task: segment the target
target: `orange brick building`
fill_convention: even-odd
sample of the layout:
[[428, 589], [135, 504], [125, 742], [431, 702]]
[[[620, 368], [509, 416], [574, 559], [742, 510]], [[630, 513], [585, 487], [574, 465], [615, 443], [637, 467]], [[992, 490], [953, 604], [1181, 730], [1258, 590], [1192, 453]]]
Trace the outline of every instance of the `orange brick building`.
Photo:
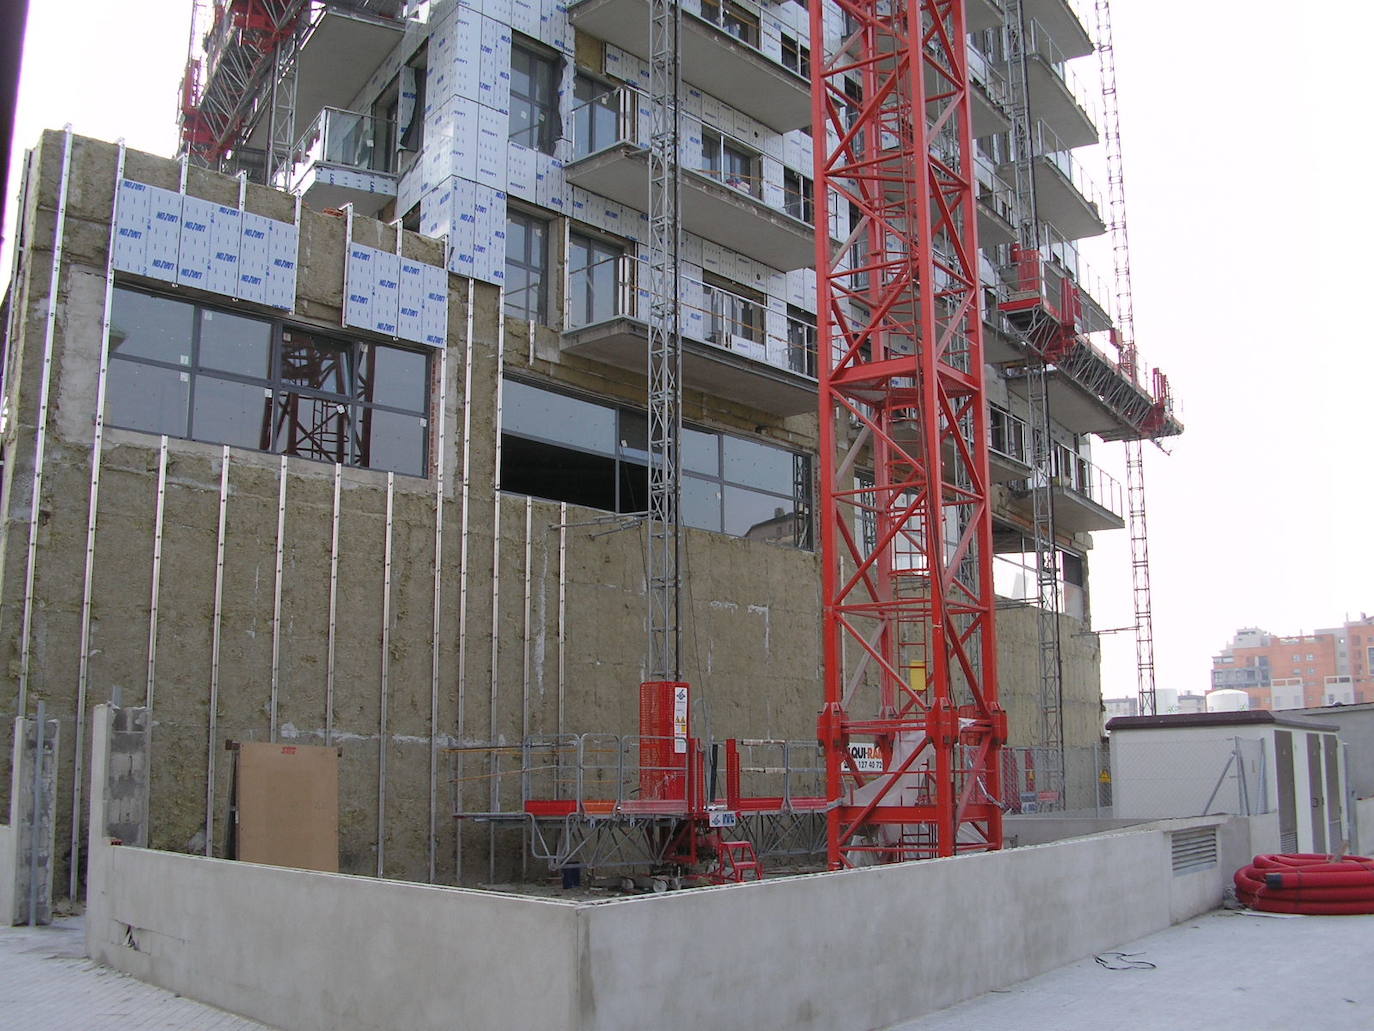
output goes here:
[[1362, 614], [1360, 619], [1334, 628], [1320, 629], [1311, 634], [1288, 636], [1275, 635], [1255, 627], [1238, 630], [1231, 643], [1212, 659], [1211, 689], [1240, 689], [1250, 696], [1250, 709], [1308, 708], [1336, 704], [1353, 704], [1374, 698], [1374, 621]]

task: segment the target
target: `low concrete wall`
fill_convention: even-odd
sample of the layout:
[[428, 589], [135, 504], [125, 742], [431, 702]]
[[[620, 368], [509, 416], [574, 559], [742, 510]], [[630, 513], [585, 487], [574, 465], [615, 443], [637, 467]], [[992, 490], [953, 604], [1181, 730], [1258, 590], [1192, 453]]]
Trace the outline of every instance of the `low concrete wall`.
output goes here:
[[[700, 1026], [722, 1031], [864, 1031], [909, 1019], [1158, 930], [1220, 904], [1224, 886], [1247, 855], [1251, 831], [1243, 818], [1207, 817], [1169, 821], [1061, 842], [956, 858], [845, 871], [598, 903], [573, 903], [256, 865], [109, 844], [106, 796], [110, 711], [99, 705], [93, 722], [86, 944], [92, 958], [159, 985], [290, 1031], [538, 1028], [542, 1031], [611, 1031]], [[1217, 862], [1198, 871], [1173, 872], [1170, 835], [1199, 827], [1216, 828]]]
[[1141, 819], [1115, 819], [1103, 817], [1048, 814], [1044, 815], [1009, 815], [1004, 818], [1004, 843], [1006, 847], [1021, 847], [1058, 841], [1141, 825], [1152, 821]]
[[1170, 830], [1205, 825], [1219, 827], [1219, 851], [1226, 852], [1228, 835], [1249, 842], [1243, 822], [1201, 818], [1004, 852], [599, 903], [577, 904], [230, 862], [92, 842], [86, 931], [91, 958], [179, 992], [291, 1031], [343, 1028], [531, 1028], [594, 1031], [686, 1026], [746, 1031], [870, 1029], [908, 1019], [1155, 931], [1219, 904], [1232, 868], [1227, 858], [1205, 870], [1175, 876], [1170, 867]]
[[9, 825], [0, 825], [0, 926], [7, 926], [12, 924], [16, 915], [14, 911], [15, 900], [14, 895], [16, 872], [17, 835]]
[[100, 844], [92, 849], [87, 916], [87, 948], [91, 958], [163, 987], [290, 1031], [335, 1031], [339, 1029], [576, 1028], [578, 913], [574, 905], [528, 898], [264, 866]]

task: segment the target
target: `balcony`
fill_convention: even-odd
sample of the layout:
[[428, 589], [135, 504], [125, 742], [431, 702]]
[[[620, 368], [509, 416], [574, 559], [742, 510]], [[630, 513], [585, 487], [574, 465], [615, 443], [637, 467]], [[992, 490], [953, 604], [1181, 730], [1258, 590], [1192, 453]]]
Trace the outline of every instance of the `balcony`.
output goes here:
[[[361, 92], [376, 71], [402, 40], [405, 32], [405, 21], [318, 4], [301, 45], [296, 62], [296, 100], [295, 125], [300, 126], [314, 122], [323, 108], [332, 103], [349, 102]], [[267, 150], [268, 117], [259, 117], [247, 141], [249, 147]]]
[[[1125, 526], [1124, 494], [1119, 482], [1084, 457], [1062, 445], [1056, 445], [1052, 458], [1051, 496], [1055, 528], [1057, 533], [1075, 533], [1119, 529]], [[1011, 507], [1024, 515], [1032, 513], [1033, 500], [1031, 494], [1036, 476], [1012, 484]]]
[[1066, 65], [1068, 58], [1043, 26], [1033, 21], [1028, 27], [1026, 41], [1028, 57], [1027, 72], [1036, 117], [1043, 120], [1057, 135], [1062, 146], [1068, 148], [1093, 145], [1100, 140], [1095, 118], [1096, 106], [1095, 97]]
[[[992, 63], [974, 48], [967, 49], [969, 77], [972, 88], [970, 95], [972, 100], [971, 107], [972, 135], [978, 138], [1009, 131], [1011, 127], [1009, 87], [1005, 75], [994, 67]], [[928, 76], [928, 85], [934, 85], [933, 81]]]
[[977, 185], [978, 241], [980, 248], [989, 248], [1014, 242], [1017, 235], [1015, 220], [1016, 205], [1013, 189], [994, 172], [991, 165], [981, 160], [975, 160], [975, 177]]
[[1027, 20], [1039, 22], [1068, 59], [1087, 56], [1094, 52], [1093, 44], [1087, 27], [1089, 23], [1086, 10], [1080, 0], [1023, 0], [1024, 15]]
[[[702, 14], [682, 11], [682, 46], [683, 78], [779, 133], [809, 126], [811, 118], [810, 81], [764, 54], [759, 48], [760, 30], [758, 17], [726, 0], [716, 3], [707, 1], [701, 5]], [[579, 0], [568, 7], [569, 18], [574, 27], [647, 60], [649, 31], [648, 4], [643, 0]]]
[[1030, 428], [1026, 422], [997, 405], [989, 405], [989, 473], [991, 481], [1000, 483], [1028, 479], [1033, 471], [1030, 462]]
[[[781, 184], [766, 184], [760, 174], [762, 158], [734, 137], [692, 119], [683, 119], [686, 152], [681, 160], [682, 224], [685, 231], [716, 242], [782, 272], [815, 264], [815, 227], [782, 210], [787, 201]], [[573, 109], [574, 159], [565, 167], [566, 180], [571, 184], [641, 211], [649, 210], [648, 149], [638, 143], [636, 93], [624, 88]], [[604, 122], [582, 117], [582, 108], [595, 104], [616, 112], [615, 119]]]
[[[1070, 149], [1044, 122], [1037, 122], [1033, 136], [1035, 157], [1033, 165], [1037, 215], [1041, 221], [1049, 223], [1064, 237], [1073, 240], [1103, 235], [1107, 229], [1103, 214], [1104, 208], [1101, 195], [1096, 186], [1073, 157]], [[999, 174], [1009, 179], [1015, 175], [1014, 165], [1009, 162], [998, 169]]]
[[[684, 284], [685, 302], [682, 307], [682, 386], [783, 417], [817, 410], [817, 381], [805, 371], [815, 369], [814, 338], [807, 344], [768, 336], [765, 330], [766, 314], [758, 302], [694, 280]], [[648, 326], [638, 313], [648, 301], [632, 288], [631, 258], [619, 256], [589, 268], [571, 271], [561, 351], [643, 375], [646, 368]]]
[[293, 149], [293, 166], [289, 175], [290, 189], [317, 211], [351, 204], [359, 214], [376, 216], [397, 196], [396, 122], [325, 106]]

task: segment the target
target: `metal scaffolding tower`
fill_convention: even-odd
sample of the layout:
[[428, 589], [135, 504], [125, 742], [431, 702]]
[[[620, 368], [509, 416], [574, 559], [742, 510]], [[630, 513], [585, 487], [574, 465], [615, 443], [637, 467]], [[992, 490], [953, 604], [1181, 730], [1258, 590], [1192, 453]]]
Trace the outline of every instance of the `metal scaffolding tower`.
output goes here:
[[[962, 0], [837, 0], [843, 27], [814, 0], [810, 5], [817, 234], [823, 626], [825, 701], [817, 731], [826, 756], [829, 861], [832, 868], [1001, 847], [1000, 750], [1007, 732], [997, 688], [985, 394], [964, 6]], [[824, 227], [854, 225], [841, 247], [834, 248]]]
[[681, 341], [679, 311], [681, 234], [680, 211], [680, 180], [681, 8], [674, 0], [650, 0], [649, 25], [651, 126], [649, 211], [648, 428], [649, 462], [649, 514], [646, 570], [649, 611], [649, 679], [678, 681], [680, 670], [680, 531]]
[[[1113, 253], [1116, 328], [1123, 371], [1134, 379], [1138, 362], [1134, 334], [1133, 301], [1119, 106], [1109, 0], [1096, 0], [1097, 51], [1102, 81], [1104, 138], [1108, 177], [1109, 230]], [[1129, 437], [1125, 442], [1129, 532], [1130, 536], [1139, 714], [1155, 715], [1156, 703], [1148, 534], [1142, 439]]]
[[[1059, 562], [1053, 507], [1054, 467], [1048, 375], [1049, 361], [1040, 325], [1030, 325], [1026, 334], [1032, 354], [1026, 375], [1031, 433], [1032, 546], [1036, 555], [1039, 715], [1035, 743], [1045, 751], [1037, 773], [1037, 787], [1064, 797], [1064, 727]], [[1035, 156], [1031, 131], [1026, 19], [1022, 0], [1008, 0], [1005, 23], [1011, 104], [1012, 144], [1017, 204], [1018, 254], [1026, 255], [1039, 253], [1040, 237], [1033, 164]]]

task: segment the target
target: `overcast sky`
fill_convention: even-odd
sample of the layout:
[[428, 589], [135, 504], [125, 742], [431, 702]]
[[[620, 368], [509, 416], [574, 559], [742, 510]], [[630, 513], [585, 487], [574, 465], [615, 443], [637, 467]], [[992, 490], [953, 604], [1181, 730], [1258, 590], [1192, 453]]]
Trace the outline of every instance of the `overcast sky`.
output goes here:
[[[1369, 544], [1373, 491], [1359, 464], [1370, 442], [1368, 397], [1374, 227], [1366, 184], [1370, 170], [1368, 56], [1356, 47], [1373, 37], [1374, 13], [1359, 1], [1309, 6], [1263, 0], [1115, 0], [1113, 13], [1126, 169], [1137, 338], [1142, 357], [1169, 373], [1187, 429], [1168, 454], [1148, 447], [1146, 470], [1158, 685], [1205, 691], [1211, 658], [1240, 626], [1256, 625], [1281, 633], [1306, 631], [1374, 611], [1374, 551]], [[165, 155], [175, 152], [177, 91], [186, 56], [191, 0], [140, 0], [136, 7], [85, 0], [34, 2], [30, 8], [14, 159], [46, 128], [62, 127]], [[1128, 537], [1119, 532], [1097, 534], [1090, 567], [1094, 625], [1105, 630], [1133, 623]], [[1135, 693], [1133, 636], [1104, 634], [1103, 692], [1109, 697]], [[1103, 468], [1122, 476], [1121, 445], [1105, 444], [1096, 450]], [[1306, 10], [1321, 10], [1322, 22], [1300, 23]], [[1097, 82], [1091, 59], [1078, 76]], [[1101, 275], [1111, 272], [1108, 258], [1093, 262]]]

